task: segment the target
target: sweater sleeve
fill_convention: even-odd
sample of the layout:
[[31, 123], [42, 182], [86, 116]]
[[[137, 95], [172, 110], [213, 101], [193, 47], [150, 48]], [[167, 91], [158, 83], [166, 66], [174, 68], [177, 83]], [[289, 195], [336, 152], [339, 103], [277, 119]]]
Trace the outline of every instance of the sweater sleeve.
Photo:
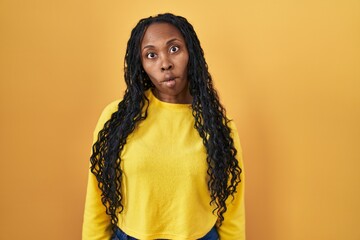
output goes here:
[[[111, 220], [110, 216], [106, 214], [106, 209], [101, 200], [101, 190], [99, 189], [97, 180], [94, 174], [93, 175], [89, 169], [87, 189], [85, 204], [83, 223], [82, 234], [82, 240], [106, 240], [110, 239], [111, 235]], [[93, 143], [95, 143], [97, 139], [98, 132], [102, 129], [107, 120], [110, 120], [111, 114], [117, 110], [117, 105], [120, 101], [116, 101], [109, 104], [103, 111], [97, 123], [96, 127], [94, 131], [93, 139]]]
[[237, 187], [237, 191], [234, 199], [230, 196], [227, 200], [227, 210], [224, 214], [224, 220], [222, 224], [218, 229], [218, 232], [220, 236], [220, 240], [245, 240], [245, 217], [244, 194], [244, 182], [245, 184], [244, 172], [242, 156], [242, 150], [240, 144], [239, 138], [235, 124], [231, 121], [230, 126], [232, 130], [232, 136], [234, 141], [234, 145], [237, 151], [237, 158], [239, 162], [239, 165], [242, 170], [240, 177], [241, 181]]

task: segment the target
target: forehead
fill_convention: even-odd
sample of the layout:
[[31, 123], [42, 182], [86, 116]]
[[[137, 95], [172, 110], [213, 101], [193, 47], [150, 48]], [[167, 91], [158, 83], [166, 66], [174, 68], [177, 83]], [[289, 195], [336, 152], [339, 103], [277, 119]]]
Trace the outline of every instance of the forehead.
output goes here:
[[142, 47], [146, 45], [154, 45], [157, 43], [161, 43], [175, 38], [181, 41], [185, 41], [181, 33], [176, 27], [171, 24], [167, 23], [154, 23], [150, 25], [149, 25], [144, 34], [141, 44]]

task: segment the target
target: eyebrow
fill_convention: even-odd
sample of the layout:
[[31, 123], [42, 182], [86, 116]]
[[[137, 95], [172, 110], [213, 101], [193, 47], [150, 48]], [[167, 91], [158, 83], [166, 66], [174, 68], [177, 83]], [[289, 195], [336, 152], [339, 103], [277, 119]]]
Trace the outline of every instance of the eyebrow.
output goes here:
[[[166, 45], [168, 45], [180, 39], [177, 38], [173, 38], [169, 40], [166, 42]], [[147, 45], [143, 47], [143, 50], [147, 48], [153, 48], [156, 46], [152, 45]]]

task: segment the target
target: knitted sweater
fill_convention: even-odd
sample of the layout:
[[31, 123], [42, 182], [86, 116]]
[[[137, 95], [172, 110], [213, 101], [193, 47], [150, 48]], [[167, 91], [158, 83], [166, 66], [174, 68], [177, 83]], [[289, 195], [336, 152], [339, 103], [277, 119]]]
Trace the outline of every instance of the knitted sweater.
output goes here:
[[[150, 90], [145, 93], [149, 99], [148, 115], [146, 119], [140, 123], [129, 137], [121, 155], [121, 167], [123, 171], [122, 186], [123, 203], [124, 209], [122, 213], [118, 214], [118, 226], [127, 234], [138, 239], [197, 239], [202, 237], [216, 224], [217, 216], [212, 213], [214, 206], [210, 205], [210, 196], [207, 184], [209, 177], [207, 173], [206, 151], [201, 138], [195, 128], [190, 104], [176, 104], [163, 102], [157, 99]], [[111, 239], [110, 218], [105, 212], [105, 208], [101, 202], [101, 192], [97, 185], [97, 180], [91, 172], [88, 178], [88, 182], [83, 227], [83, 240], [107, 240]], [[244, 177], [242, 172], [241, 177], [242, 182], [238, 186], [234, 201], [230, 196], [227, 202], [227, 210], [224, 215], [225, 219], [222, 225], [217, 228], [221, 240], [245, 240], [244, 187]], [[94, 132], [94, 141], [96, 141], [98, 132], [102, 129], [104, 124], [117, 109], [119, 101], [115, 101], [107, 106], [102, 113]], [[242, 169], [242, 157], [239, 139], [235, 125], [231, 121], [230, 125], [235, 146], [238, 151], [237, 158]]]

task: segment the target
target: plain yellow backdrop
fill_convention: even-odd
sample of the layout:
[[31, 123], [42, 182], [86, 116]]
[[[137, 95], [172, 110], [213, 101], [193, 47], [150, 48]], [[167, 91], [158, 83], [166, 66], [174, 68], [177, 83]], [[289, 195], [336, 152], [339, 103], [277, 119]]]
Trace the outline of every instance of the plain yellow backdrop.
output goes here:
[[126, 43], [132, 29], [140, 18], [164, 12], [171, 12], [184, 16], [194, 25], [202, 44], [216, 87], [229, 114], [236, 121], [243, 147], [247, 177], [246, 194], [247, 224], [247, 240], [360, 240], [360, 200], [360, 0], [252, 1], [189, 1], [164, 1], [76, 0], [51, 1], [0, 0], [0, 98], [1, 114], [0, 235], [0, 239], [32, 239], [73, 240], [80, 239], [88, 164], [94, 126], [103, 107], [111, 101], [120, 98], [124, 92], [123, 73], [123, 60]]

